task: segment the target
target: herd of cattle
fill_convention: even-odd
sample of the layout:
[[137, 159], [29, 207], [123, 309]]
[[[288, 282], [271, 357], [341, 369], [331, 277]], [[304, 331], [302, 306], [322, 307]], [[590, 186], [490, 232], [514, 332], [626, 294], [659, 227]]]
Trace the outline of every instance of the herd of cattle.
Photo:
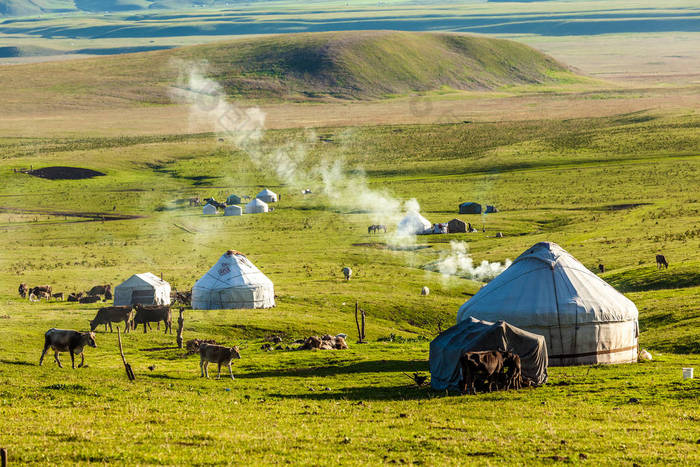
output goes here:
[[70, 302], [89, 303], [94, 303], [101, 300], [104, 301], [111, 300], [113, 297], [110, 285], [99, 285], [92, 287], [88, 292], [75, 292], [68, 294], [67, 299], [64, 292], [54, 293], [51, 285], [45, 285], [30, 287], [25, 283], [21, 283], [18, 288], [19, 295], [23, 298], [27, 298], [31, 301], [35, 302], [41, 300], [66, 300]]

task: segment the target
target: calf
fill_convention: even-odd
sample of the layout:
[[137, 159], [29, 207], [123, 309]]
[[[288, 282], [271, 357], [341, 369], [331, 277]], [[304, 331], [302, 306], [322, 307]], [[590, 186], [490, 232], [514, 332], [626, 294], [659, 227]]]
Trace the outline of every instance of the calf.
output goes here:
[[604, 273], [605, 272], [605, 268], [604, 264], [598, 264], [598, 268], [600, 273]]
[[519, 355], [509, 351], [504, 353], [504, 368], [508, 369], [502, 374], [503, 376], [502, 387], [507, 390], [512, 389], [521, 389], [522, 385], [522, 376], [521, 363]]
[[52, 328], [45, 333], [45, 342], [43, 351], [40, 358], [39, 364], [41, 367], [45, 354], [50, 346], [55, 352], [54, 358], [61, 369], [62, 365], [58, 357], [60, 352], [70, 351], [72, 368], [75, 368], [74, 358], [75, 354], [81, 354], [81, 362], [78, 366], [80, 369], [84, 364], [84, 358], [83, 347], [88, 346], [96, 348], [95, 337], [93, 332], [80, 332], [72, 330], [64, 330]]
[[78, 293], [72, 293], [68, 295], [67, 300], [69, 302], [78, 302], [83, 295], [82, 291]]
[[344, 267], [342, 270], [344, 276], [346, 281], [349, 281], [352, 275], [352, 271], [351, 268], [347, 267]]
[[168, 333], [169, 330], [172, 335], [172, 322], [170, 306], [166, 305], [157, 305], [147, 306], [136, 304], [135, 307], [136, 313], [133, 320], [133, 324], [134, 330], [139, 324], [143, 324], [145, 334], [147, 331], [147, 324], [151, 322], [158, 322], [163, 321], [165, 324], [165, 333]]
[[656, 257], [657, 269], [661, 269], [662, 267], [667, 269], [668, 267], [668, 263], [664, 255], [658, 254], [660, 255], [656, 255]]
[[62, 292], [58, 293], [52, 294], [52, 298], [56, 300], [63, 301], [64, 299], [64, 294], [65, 293]]
[[217, 378], [220, 378], [221, 368], [222, 364], [228, 367], [230, 373], [231, 379], [234, 379], [231, 366], [233, 359], [241, 359], [238, 346], [235, 346], [230, 348], [218, 345], [203, 343], [199, 345], [201, 377], [209, 377], [208, 372], [208, 363], [217, 363], [218, 367], [218, 374]]
[[112, 307], [105, 307], [99, 309], [94, 319], [90, 321], [90, 325], [91, 331], [95, 331], [98, 325], [104, 324], [106, 333], [107, 327], [108, 325], [111, 333], [113, 332], [112, 325], [113, 322], [124, 322], [125, 332], [128, 332], [131, 327], [131, 322], [133, 318], [132, 306], [114, 306]]
[[18, 291], [19, 295], [23, 298], [27, 298], [26, 297], [29, 291], [29, 288], [26, 283], [21, 283], [19, 286]]
[[483, 380], [488, 383], [488, 389], [491, 393], [492, 386], [496, 381], [503, 368], [503, 353], [499, 351], [480, 351], [476, 352], [465, 352], [460, 358], [459, 364], [461, 365], [463, 378], [462, 383], [463, 393], [471, 393], [476, 394], [476, 390], [475, 383], [479, 377]]

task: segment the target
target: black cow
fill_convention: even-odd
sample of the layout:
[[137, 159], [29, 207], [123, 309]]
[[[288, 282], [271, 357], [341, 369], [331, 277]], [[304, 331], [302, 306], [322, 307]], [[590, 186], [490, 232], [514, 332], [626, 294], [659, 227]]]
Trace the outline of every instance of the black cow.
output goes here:
[[88, 346], [96, 348], [95, 337], [93, 332], [80, 332], [72, 330], [64, 330], [52, 328], [45, 333], [45, 342], [43, 351], [40, 358], [39, 364], [41, 367], [45, 354], [50, 346], [55, 352], [54, 356], [58, 366], [62, 368], [62, 365], [58, 357], [60, 352], [70, 351], [72, 368], [75, 368], [74, 359], [75, 354], [81, 355], [81, 362], [78, 366], [80, 369], [84, 364], [84, 358], [83, 347]]

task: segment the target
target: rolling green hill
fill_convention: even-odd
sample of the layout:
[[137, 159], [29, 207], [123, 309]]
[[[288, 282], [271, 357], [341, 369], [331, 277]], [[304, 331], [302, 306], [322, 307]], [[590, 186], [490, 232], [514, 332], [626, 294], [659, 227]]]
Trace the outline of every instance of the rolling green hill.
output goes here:
[[553, 59], [529, 47], [512, 41], [454, 34], [378, 31], [358, 33], [351, 32], [310, 33], [237, 40], [168, 50], [72, 61], [22, 65], [0, 69], [0, 80], [8, 84], [7, 106], [16, 99], [24, 104], [34, 101], [38, 104], [46, 101], [82, 106], [108, 102], [111, 106], [127, 103], [168, 103], [168, 91], [182, 72], [182, 63], [207, 61], [206, 71], [217, 80], [230, 96], [269, 99], [371, 99], [423, 91], [439, 90], [446, 87], [463, 90], [490, 90], [509, 85], [568, 82], [575, 76]]

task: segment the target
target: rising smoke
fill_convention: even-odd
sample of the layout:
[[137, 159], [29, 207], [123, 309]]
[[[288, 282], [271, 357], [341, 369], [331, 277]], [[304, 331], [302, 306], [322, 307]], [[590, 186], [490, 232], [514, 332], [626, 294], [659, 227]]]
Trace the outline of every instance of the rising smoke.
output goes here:
[[488, 282], [497, 276], [512, 264], [511, 259], [506, 259], [505, 264], [498, 262], [491, 262], [484, 260], [480, 263], [476, 265], [468, 250], [468, 244], [460, 241], [450, 241], [450, 251], [442, 254], [440, 259], [425, 266], [426, 270], [440, 273], [443, 279], [443, 283], [447, 282], [451, 277], [460, 277], [479, 281]]

